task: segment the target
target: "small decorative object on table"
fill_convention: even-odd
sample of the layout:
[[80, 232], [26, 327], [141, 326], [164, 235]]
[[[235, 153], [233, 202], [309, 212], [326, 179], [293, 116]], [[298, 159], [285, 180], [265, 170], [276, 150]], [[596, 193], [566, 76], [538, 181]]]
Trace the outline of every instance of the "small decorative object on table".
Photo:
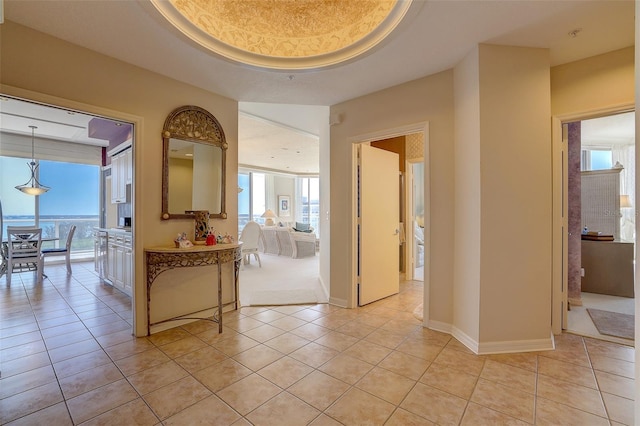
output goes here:
[[206, 239], [208, 234], [209, 226], [209, 210], [194, 210], [192, 211], [188, 211], [185, 213], [193, 214], [195, 222], [194, 243], [202, 245], [206, 244]]
[[183, 233], [177, 235], [177, 237], [174, 241], [176, 248], [184, 248], [193, 247], [193, 243], [189, 240], [188, 241], [187, 235], [184, 231]]
[[206, 240], [206, 244], [207, 246], [216, 245], [216, 241], [215, 232], [216, 231], [211, 228], [209, 228], [209, 231]]
[[224, 235], [218, 235], [217, 238], [217, 243], [220, 244], [232, 244], [234, 241], [234, 237], [227, 233], [223, 236]]

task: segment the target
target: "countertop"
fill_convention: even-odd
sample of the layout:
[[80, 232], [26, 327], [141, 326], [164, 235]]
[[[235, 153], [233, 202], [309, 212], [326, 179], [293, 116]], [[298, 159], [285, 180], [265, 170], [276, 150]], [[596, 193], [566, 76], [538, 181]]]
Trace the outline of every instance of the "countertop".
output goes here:
[[112, 233], [124, 233], [129, 234], [131, 233], [131, 229], [130, 227], [124, 228], [108, 228], [94, 227], [94, 230], [101, 232]]

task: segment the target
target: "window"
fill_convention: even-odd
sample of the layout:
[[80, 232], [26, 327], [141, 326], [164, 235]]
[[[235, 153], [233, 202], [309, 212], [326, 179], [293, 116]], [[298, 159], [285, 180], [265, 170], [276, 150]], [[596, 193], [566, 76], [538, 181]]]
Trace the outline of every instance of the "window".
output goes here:
[[309, 223], [314, 229], [317, 236], [319, 231], [320, 204], [319, 195], [319, 178], [316, 177], [312, 178], [298, 178], [298, 185], [299, 190], [296, 198], [297, 204], [296, 213], [296, 220], [300, 222]]
[[585, 171], [594, 170], [601, 170], [613, 168], [612, 153], [611, 149], [604, 148], [602, 149], [596, 149], [590, 148], [581, 150], [581, 170]]
[[266, 204], [266, 179], [264, 173], [246, 172], [238, 174], [238, 187], [243, 190], [238, 193], [238, 236], [248, 221], [255, 221], [259, 223], [263, 223], [264, 219], [260, 217], [264, 213]]
[[41, 160], [38, 167], [39, 179], [42, 184], [51, 187], [51, 190], [40, 196], [36, 197], [22, 193], [14, 187], [25, 183], [31, 177], [27, 164], [29, 159], [0, 156], [1, 183], [0, 196], [3, 200], [4, 234], [7, 226], [37, 226], [43, 228], [43, 237], [57, 237], [56, 246], [64, 245], [71, 225], [77, 226], [72, 245], [72, 253], [89, 252], [93, 255], [93, 228], [99, 226], [100, 167], [96, 165], [81, 164]]

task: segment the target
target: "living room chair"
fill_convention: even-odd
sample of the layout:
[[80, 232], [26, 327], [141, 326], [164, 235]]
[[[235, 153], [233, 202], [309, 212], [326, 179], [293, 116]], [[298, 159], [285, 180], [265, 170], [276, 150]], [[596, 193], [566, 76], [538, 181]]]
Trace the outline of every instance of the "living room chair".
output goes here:
[[242, 243], [242, 250], [241, 248], [244, 264], [250, 264], [250, 256], [253, 255], [259, 263], [259, 267], [261, 267], [261, 262], [258, 249], [261, 232], [260, 226], [258, 223], [251, 221], [244, 226], [239, 239]]
[[11, 276], [14, 271], [36, 271], [37, 282], [41, 283], [43, 276], [43, 258], [41, 248], [42, 228], [9, 226], [7, 230], [7, 285], [11, 285]]
[[42, 251], [43, 257], [55, 255], [65, 255], [65, 258], [67, 270], [67, 274], [71, 274], [72, 272], [70, 260], [71, 254], [71, 245], [74, 234], [76, 229], [76, 225], [72, 225], [68, 233], [66, 242], [64, 247], [57, 248], [43, 249]]

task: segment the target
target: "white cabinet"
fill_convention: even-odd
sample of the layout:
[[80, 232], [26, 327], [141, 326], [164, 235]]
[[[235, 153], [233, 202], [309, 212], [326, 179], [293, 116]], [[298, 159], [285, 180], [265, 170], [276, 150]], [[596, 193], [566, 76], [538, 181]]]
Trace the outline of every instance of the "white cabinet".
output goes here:
[[126, 202], [126, 185], [132, 183], [132, 156], [131, 147], [112, 156], [111, 157], [111, 203], [122, 203]]
[[108, 242], [108, 270], [107, 277], [114, 287], [130, 295], [132, 294], [133, 274], [133, 266], [132, 238], [130, 233], [118, 231], [109, 233]]
[[125, 152], [125, 183], [127, 184], [132, 184], [133, 170], [132, 153], [132, 149], [127, 149]]

